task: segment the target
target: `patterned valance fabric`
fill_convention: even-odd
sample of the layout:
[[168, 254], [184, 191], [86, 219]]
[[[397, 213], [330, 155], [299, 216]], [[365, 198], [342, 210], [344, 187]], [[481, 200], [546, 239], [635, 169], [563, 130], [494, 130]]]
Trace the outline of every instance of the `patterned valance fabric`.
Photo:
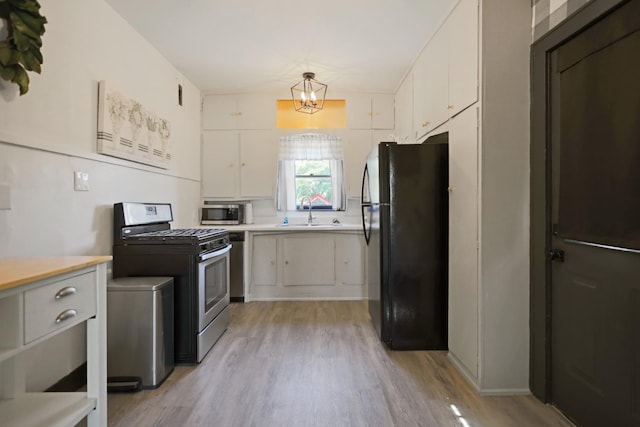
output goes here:
[[309, 133], [283, 137], [280, 138], [279, 160], [343, 160], [344, 157], [342, 141], [340, 137], [316, 133]]

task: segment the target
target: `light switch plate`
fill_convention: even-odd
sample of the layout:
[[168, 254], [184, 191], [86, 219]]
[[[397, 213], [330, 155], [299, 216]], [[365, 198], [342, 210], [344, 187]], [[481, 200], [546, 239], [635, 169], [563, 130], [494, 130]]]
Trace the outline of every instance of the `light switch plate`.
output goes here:
[[89, 177], [88, 173], [79, 171], [75, 171], [74, 174], [74, 190], [77, 191], [89, 191]]
[[0, 185], [0, 210], [10, 210], [11, 208], [11, 190], [10, 186], [6, 185]]

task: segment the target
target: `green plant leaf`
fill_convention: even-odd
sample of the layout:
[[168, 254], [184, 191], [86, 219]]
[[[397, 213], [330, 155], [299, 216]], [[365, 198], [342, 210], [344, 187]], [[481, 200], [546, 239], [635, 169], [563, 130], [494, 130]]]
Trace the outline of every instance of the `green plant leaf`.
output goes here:
[[12, 52], [13, 52], [9, 43], [7, 40], [2, 40], [4, 41], [0, 41], [0, 64], [5, 65], [9, 65], [9, 62], [11, 58]]
[[21, 57], [20, 63], [24, 66], [25, 69], [29, 71], [33, 71], [39, 74], [41, 73], [40, 63], [30, 50], [27, 52], [22, 52]]
[[18, 13], [12, 12], [10, 14], [10, 19], [14, 29], [14, 31], [23, 33], [23, 34], [32, 38], [39, 37], [39, 34], [34, 31], [31, 27], [27, 25]]
[[0, 64], [0, 77], [5, 80], [7, 81], [11, 81], [15, 75], [15, 71], [14, 66], [9, 66], [5, 67], [4, 65]]
[[27, 72], [19, 65], [14, 65], [15, 74], [11, 80], [11, 81], [19, 85], [20, 91], [20, 95], [23, 95], [27, 93], [29, 89], [29, 78]]
[[9, 55], [8, 56], [3, 54], [1, 60], [0, 58], [0, 63], [8, 67], [11, 66], [18, 64], [21, 60], [22, 56], [20, 52], [15, 50], [16, 49], [11, 48], [11, 44], [9, 50]]
[[14, 31], [12, 35], [12, 39], [14, 44], [15, 44], [17, 50], [22, 51], [28, 50], [30, 48], [31, 44], [30, 40], [29, 38], [18, 31]]
[[35, 16], [29, 13], [17, 10], [12, 12], [12, 15], [16, 15], [29, 29], [35, 33], [34, 37], [40, 36], [45, 32], [45, 28], [44, 24], [47, 22], [45, 17], [39, 16]]
[[0, 19], [5, 20], [8, 31], [8, 37], [0, 41], [0, 78], [16, 83], [19, 87], [21, 96], [29, 91], [29, 77], [27, 71], [41, 72], [41, 65], [44, 59], [40, 50], [42, 43], [41, 35], [45, 32], [45, 26], [47, 19], [39, 13], [41, 6], [37, 0], [0, 0]]
[[39, 49], [31, 49], [30, 51], [36, 58], [40, 64], [43, 64], [43, 58], [42, 54]]
[[37, 1], [29, 0], [9, 0], [10, 3], [12, 3], [13, 8], [23, 10], [27, 12], [31, 13], [35, 15], [39, 15], [40, 5]]

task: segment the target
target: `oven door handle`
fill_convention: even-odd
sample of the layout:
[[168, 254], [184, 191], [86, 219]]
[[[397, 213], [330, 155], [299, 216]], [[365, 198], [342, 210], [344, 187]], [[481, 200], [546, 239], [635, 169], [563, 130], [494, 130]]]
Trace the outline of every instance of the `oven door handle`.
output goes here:
[[230, 251], [232, 247], [232, 244], [228, 244], [225, 248], [212, 252], [208, 253], [205, 253], [200, 256], [200, 261], [204, 261], [215, 257], [220, 256]]

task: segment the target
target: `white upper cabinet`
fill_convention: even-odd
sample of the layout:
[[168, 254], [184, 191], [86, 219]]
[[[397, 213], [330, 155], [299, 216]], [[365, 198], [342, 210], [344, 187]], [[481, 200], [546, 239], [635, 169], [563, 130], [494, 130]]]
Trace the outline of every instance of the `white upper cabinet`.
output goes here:
[[276, 127], [276, 99], [274, 95], [254, 94], [236, 94], [232, 95], [208, 95], [204, 97], [202, 110], [202, 125], [204, 130], [260, 129], [272, 129]]
[[420, 139], [424, 135], [445, 122], [448, 118], [448, 34], [448, 29], [445, 24], [431, 39], [417, 60], [413, 71], [414, 87], [413, 99], [414, 113], [413, 123], [416, 139]]
[[347, 195], [350, 198], [360, 199], [361, 195], [362, 180], [363, 172], [367, 157], [378, 144], [383, 141], [388, 142], [392, 141], [391, 130], [351, 130], [344, 136], [341, 135], [343, 140], [344, 156], [344, 172]]
[[452, 13], [448, 21], [450, 42], [449, 49], [449, 115], [453, 116], [478, 101], [478, 19], [479, 11], [478, 0], [461, 0]]
[[413, 123], [414, 135], [418, 140], [478, 100], [478, 0], [461, 0], [448, 18], [427, 44], [415, 63], [413, 70]]
[[273, 131], [203, 131], [202, 154], [202, 196], [208, 198], [264, 198], [273, 197], [276, 179], [278, 138]]
[[277, 166], [277, 162], [278, 138], [274, 132], [270, 131], [245, 131], [240, 134], [240, 196], [244, 198], [253, 198], [274, 197], [275, 189]]
[[371, 127], [373, 129], [394, 129], [395, 120], [394, 95], [392, 94], [376, 94], [372, 96], [372, 107], [371, 116], [372, 114]]
[[346, 105], [347, 113], [347, 127], [351, 129], [394, 129], [394, 94], [352, 94], [347, 99]]
[[361, 185], [362, 175], [366, 159], [373, 147], [372, 134], [372, 130], [352, 130], [347, 137], [343, 137], [344, 159], [344, 171], [347, 196], [351, 198], [360, 198], [361, 192]]
[[203, 132], [202, 149], [202, 197], [229, 198], [236, 196], [239, 189], [238, 160], [239, 134], [234, 131], [211, 131], [207, 132]]
[[413, 99], [413, 75], [409, 74], [405, 79], [397, 91], [395, 99], [395, 134], [398, 138], [411, 140], [414, 138], [413, 125], [413, 115], [412, 111]]

